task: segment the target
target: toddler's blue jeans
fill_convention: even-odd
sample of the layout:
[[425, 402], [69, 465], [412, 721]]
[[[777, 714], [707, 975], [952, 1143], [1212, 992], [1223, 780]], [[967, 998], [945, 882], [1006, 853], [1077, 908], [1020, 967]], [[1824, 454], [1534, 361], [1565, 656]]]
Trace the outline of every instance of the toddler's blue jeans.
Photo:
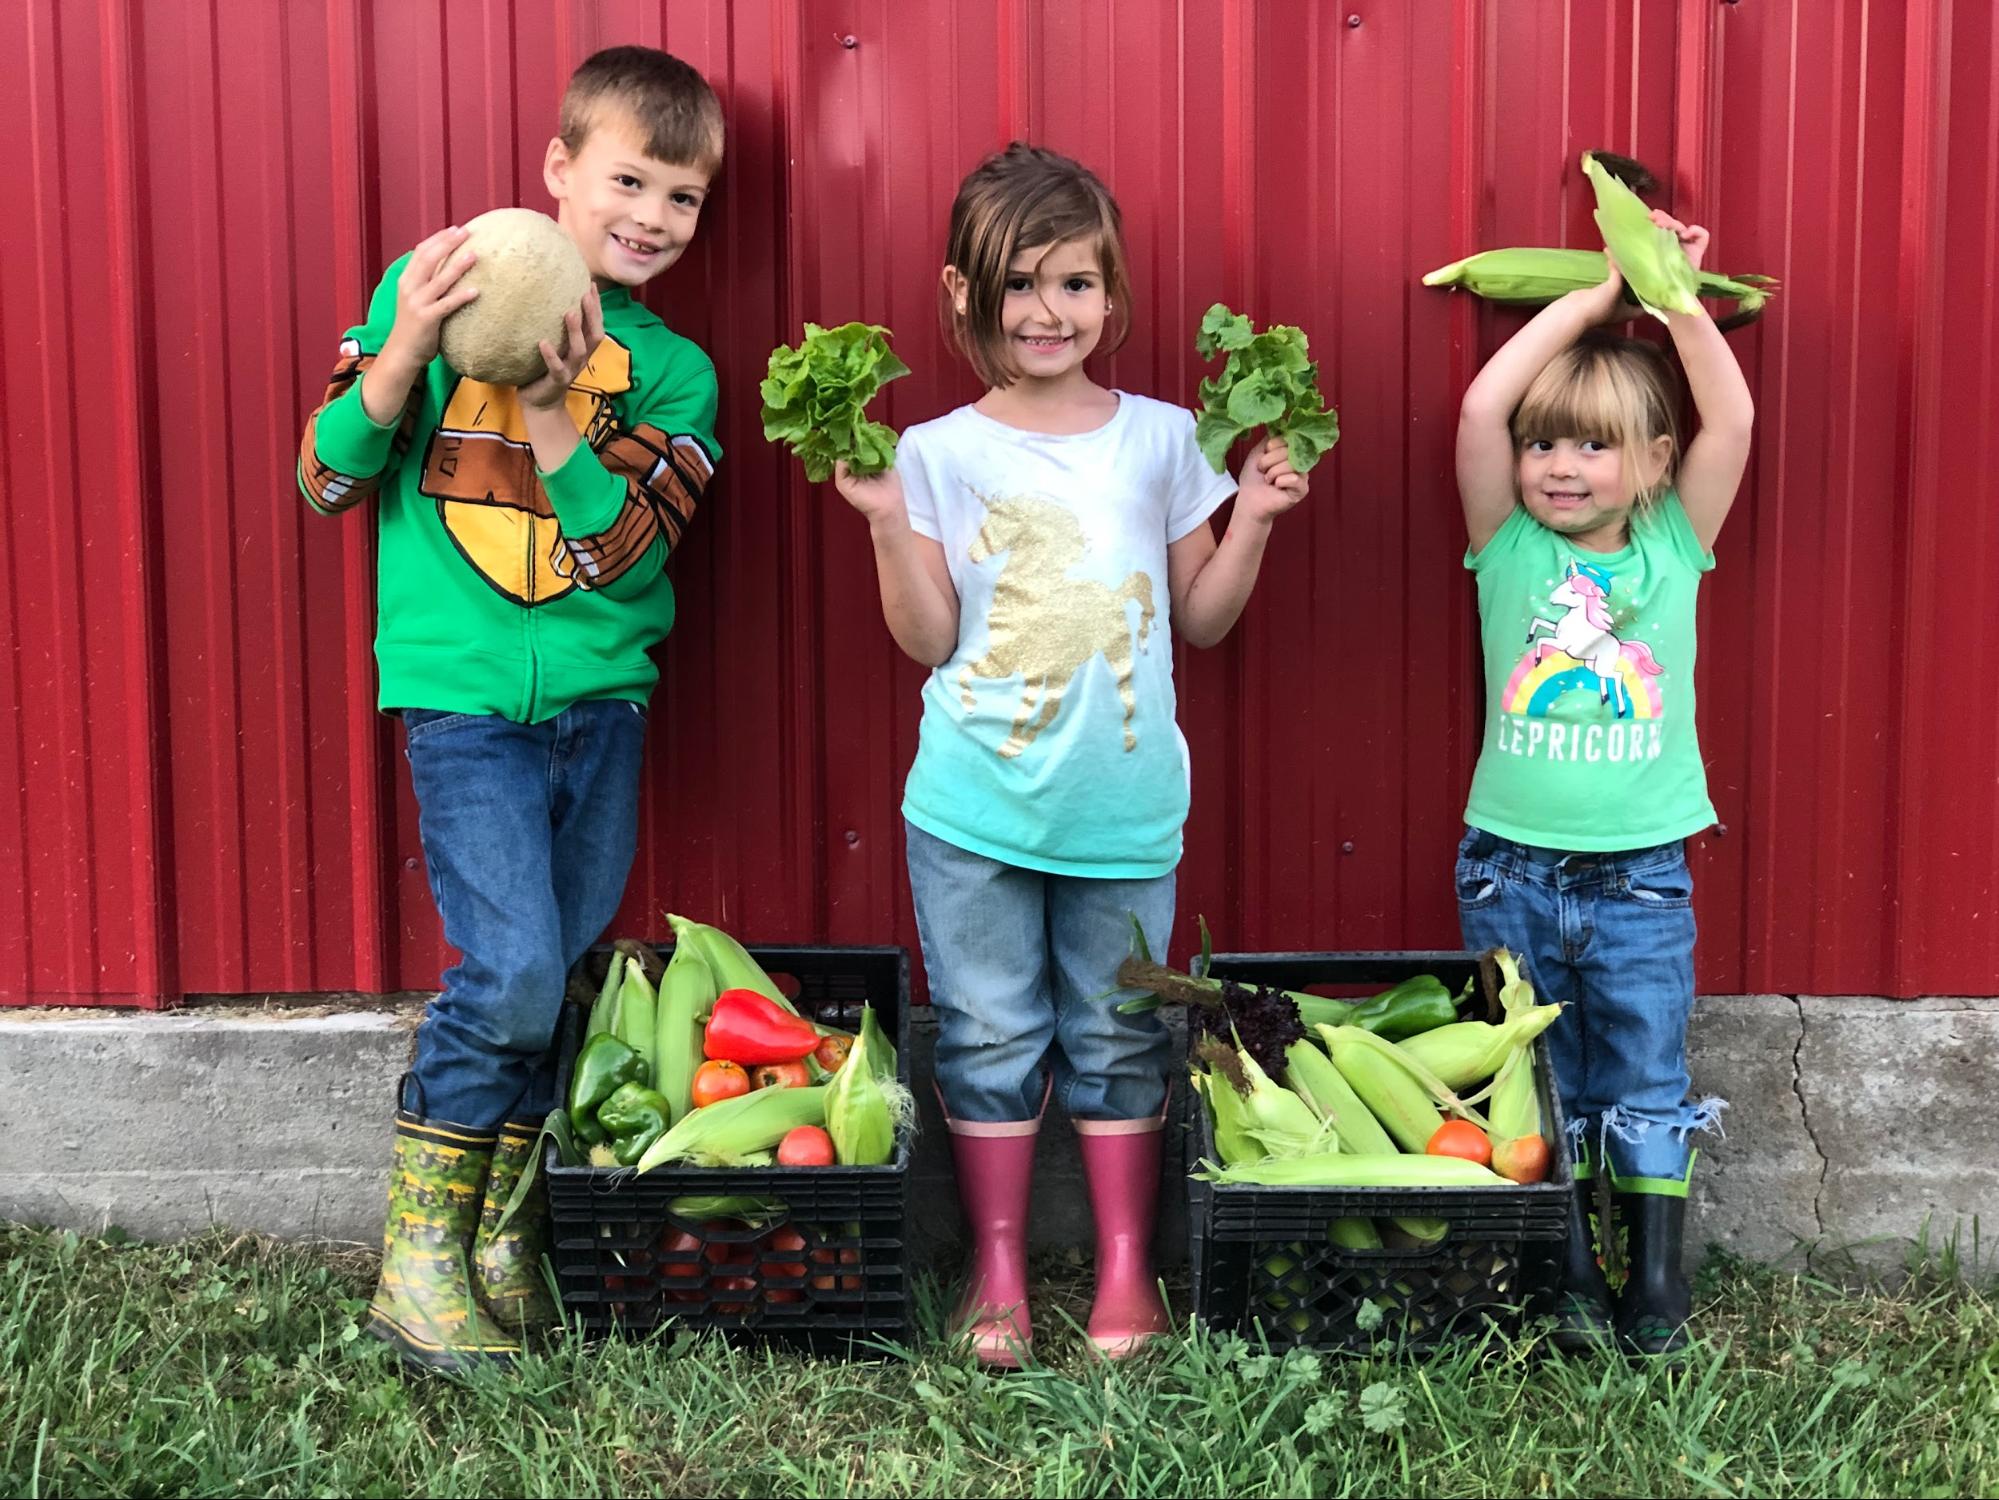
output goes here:
[[1713, 1125], [1719, 1102], [1691, 1103], [1685, 1037], [1694, 999], [1692, 883], [1682, 842], [1606, 854], [1530, 847], [1472, 828], [1460, 844], [1455, 885], [1465, 945], [1476, 952], [1503, 944], [1518, 955], [1541, 1000], [1565, 1004], [1565, 1012], [1546, 1033], [1564, 1114], [1590, 1159], [1607, 1159], [1614, 1180], [1644, 1190], [1683, 1192], [1692, 1157], [1689, 1134]]
[[626, 700], [578, 702], [549, 721], [529, 726], [491, 715], [404, 710], [403, 720], [429, 881], [448, 943], [461, 953], [418, 1030], [414, 1065], [404, 1087], [403, 1108], [478, 1130], [545, 1115], [556, 1103], [556, 1060], [550, 1053], [570, 968], [616, 915], [634, 855], [645, 709]]

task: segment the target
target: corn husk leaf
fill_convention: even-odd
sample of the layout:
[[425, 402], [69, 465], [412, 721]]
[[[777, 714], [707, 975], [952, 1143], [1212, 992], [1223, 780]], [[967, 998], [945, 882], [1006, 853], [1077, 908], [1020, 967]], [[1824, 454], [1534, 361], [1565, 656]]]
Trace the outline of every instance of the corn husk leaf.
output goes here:
[[1699, 314], [1698, 277], [1674, 233], [1652, 222], [1651, 211], [1631, 189], [1602, 166], [1590, 152], [1582, 157], [1583, 171], [1595, 190], [1597, 205], [1593, 215], [1610, 254], [1615, 256], [1626, 285], [1644, 310], [1663, 321], [1668, 313]]

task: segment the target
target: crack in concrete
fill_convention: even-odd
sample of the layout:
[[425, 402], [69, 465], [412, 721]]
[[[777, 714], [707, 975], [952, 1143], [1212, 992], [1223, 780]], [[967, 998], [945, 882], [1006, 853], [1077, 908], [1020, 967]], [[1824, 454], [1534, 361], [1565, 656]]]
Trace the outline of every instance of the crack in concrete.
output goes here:
[[1803, 1086], [1802, 1052], [1806, 1037], [1806, 1022], [1802, 996], [1790, 996], [1798, 1014], [1799, 1030], [1792, 1058], [1792, 1088], [1800, 1107], [1803, 1128], [1818, 1157], [1820, 1165], [1819, 1179], [1813, 1195], [1814, 1220], [1821, 1238], [1826, 1232], [1822, 1204], [1831, 1163], [1812, 1124], [1809, 1107]]

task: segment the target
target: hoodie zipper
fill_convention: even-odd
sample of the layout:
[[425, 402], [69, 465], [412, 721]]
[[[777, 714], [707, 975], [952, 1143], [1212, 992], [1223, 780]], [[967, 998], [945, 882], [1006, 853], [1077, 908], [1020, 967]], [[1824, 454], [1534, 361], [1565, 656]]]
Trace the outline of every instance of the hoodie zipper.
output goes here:
[[531, 522], [525, 529], [524, 553], [526, 606], [523, 612], [523, 627], [525, 666], [525, 721], [531, 723], [536, 721], [538, 711], [539, 677], [537, 654], [538, 633], [534, 608], [536, 587], [535, 556], [536, 527]]

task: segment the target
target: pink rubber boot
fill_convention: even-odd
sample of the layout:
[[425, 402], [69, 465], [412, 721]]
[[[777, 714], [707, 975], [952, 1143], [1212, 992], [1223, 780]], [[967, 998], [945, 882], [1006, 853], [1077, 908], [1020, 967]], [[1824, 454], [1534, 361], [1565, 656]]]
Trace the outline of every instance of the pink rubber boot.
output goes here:
[[975, 1249], [967, 1288], [954, 1319], [954, 1327], [967, 1330], [977, 1357], [984, 1363], [1017, 1369], [1031, 1347], [1032, 1331], [1027, 1298], [1026, 1255], [1028, 1209], [1039, 1118], [1020, 1122], [984, 1123], [952, 1120], [948, 1118], [961, 1203]]
[[1164, 1112], [1154, 1118], [1120, 1121], [1075, 1121], [1096, 1228], [1098, 1288], [1086, 1330], [1093, 1346], [1107, 1358], [1123, 1358], [1169, 1328], [1168, 1316], [1158, 1289], [1151, 1254], [1161, 1170]]

